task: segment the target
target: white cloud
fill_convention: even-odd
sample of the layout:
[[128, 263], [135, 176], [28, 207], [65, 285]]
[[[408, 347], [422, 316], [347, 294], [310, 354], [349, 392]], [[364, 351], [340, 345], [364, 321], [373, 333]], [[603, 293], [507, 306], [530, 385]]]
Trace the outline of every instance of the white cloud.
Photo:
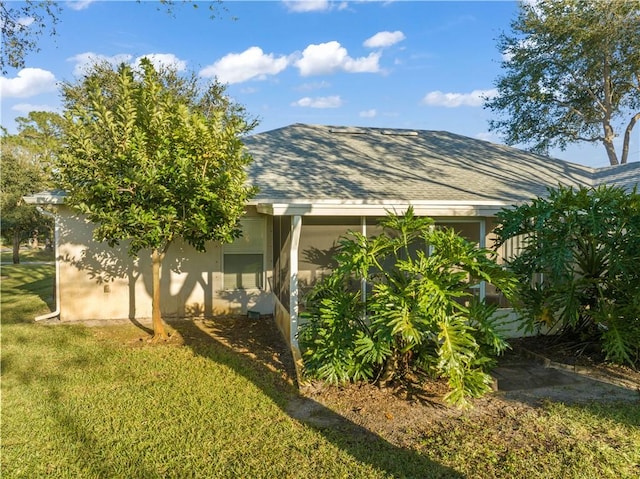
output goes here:
[[372, 48], [382, 48], [390, 46], [399, 42], [406, 38], [402, 31], [397, 31], [392, 32], [386, 31], [376, 33], [376, 34], [366, 40], [363, 44], [365, 47]]
[[359, 72], [376, 72], [380, 71], [379, 64], [380, 53], [371, 53], [368, 57], [364, 57], [355, 59], [349, 56], [347, 50], [336, 41], [332, 41], [326, 43], [309, 45], [302, 53], [302, 57], [296, 61], [295, 66], [299, 69], [301, 76], [307, 76], [332, 73], [336, 71], [344, 71], [352, 73]]
[[106, 63], [114, 67], [126, 62], [134, 66], [138, 66], [142, 58], [148, 58], [156, 69], [162, 67], [172, 67], [179, 71], [184, 71], [187, 66], [187, 62], [170, 53], [153, 53], [142, 55], [132, 60], [132, 55], [123, 53], [109, 56], [92, 52], [85, 52], [74, 56], [67, 59], [67, 61], [76, 63], [73, 72], [74, 76], [81, 76], [87, 73], [95, 64]]
[[316, 108], [339, 108], [342, 104], [341, 96], [337, 96], [319, 97], [313, 98], [309, 97], [305, 97], [291, 104], [291, 106], [305, 107]]
[[272, 54], [265, 54], [261, 48], [253, 46], [239, 54], [232, 53], [225, 56], [211, 65], [206, 67], [200, 71], [200, 76], [207, 78], [216, 76], [220, 82], [230, 84], [243, 82], [252, 79], [264, 80], [268, 75], [275, 75], [281, 72], [288, 66], [289, 61], [286, 56], [276, 57]]
[[286, 7], [289, 11], [299, 13], [304, 12], [321, 11], [325, 11], [331, 9], [331, 4], [329, 0], [284, 0], [283, 2]]
[[149, 59], [153, 66], [157, 69], [164, 67], [169, 67], [174, 68], [178, 71], [183, 71], [186, 69], [187, 63], [186, 61], [180, 59], [173, 54], [169, 53], [153, 53], [151, 54], [144, 55], [135, 59], [134, 64], [138, 66], [142, 58], [146, 58]]
[[73, 0], [71, 1], [66, 2], [66, 3], [69, 8], [77, 11], [86, 9], [96, 0]]
[[377, 116], [377, 111], [374, 109], [368, 109], [370, 110], [362, 111], [359, 114], [360, 117], [365, 118], [373, 118]]
[[18, 18], [17, 24], [21, 27], [27, 27], [31, 25], [35, 20], [33, 17], [23, 17], [19, 19]]
[[475, 138], [485, 141], [491, 142], [495, 142], [496, 141], [496, 137], [493, 133], [489, 132], [483, 132], [475, 134]]
[[475, 90], [469, 93], [444, 93], [440, 91], [434, 91], [429, 93], [423, 98], [422, 102], [427, 105], [432, 106], [439, 106], [453, 108], [463, 106], [479, 107], [483, 105], [486, 98], [491, 98], [497, 95], [497, 89], [491, 89], [489, 90]]
[[58, 108], [50, 105], [42, 104], [19, 103], [12, 106], [10, 110], [25, 114], [26, 114], [32, 111], [46, 111], [51, 112], [58, 111]]
[[108, 56], [91, 52], [85, 52], [66, 59], [68, 61], [77, 63], [76, 64], [72, 73], [76, 76], [81, 76], [87, 73], [90, 68], [95, 65], [103, 62], [114, 66], [122, 63], [126, 63], [130, 61], [133, 55], [128, 54], [119, 54], [112, 56]]
[[42, 93], [54, 91], [56, 88], [56, 80], [54, 74], [49, 71], [37, 68], [24, 68], [18, 72], [17, 77], [13, 78], [0, 77], [0, 92], [2, 97], [7, 98], [22, 98], [31, 97]]

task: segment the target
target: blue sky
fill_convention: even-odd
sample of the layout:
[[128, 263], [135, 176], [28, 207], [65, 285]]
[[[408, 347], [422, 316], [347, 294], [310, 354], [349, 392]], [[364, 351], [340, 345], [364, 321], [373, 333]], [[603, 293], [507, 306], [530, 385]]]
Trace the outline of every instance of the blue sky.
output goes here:
[[[505, 1], [421, 1], [304, 1], [225, 1], [217, 19], [210, 19], [206, 6], [177, 5], [173, 16], [166, 13], [157, 2], [78, 1], [60, 3], [63, 9], [55, 37], [41, 38], [41, 51], [27, 56], [24, 70], [10, 70], [2, 79], [2, 125], [15, 133], [14, 118], [35, 109], [61, 111], [56, 82], [77, 80], [88, 63], [96, 59], [132, 63], [144, 55], [157, 62], [172, 63], [180, 69], [196, 72], [204, 80], [216, 77], [228, 86], [227, 93], [261, 121], [255, 133], [295, 123], [442, 130], [500, 143], [500, 137], [487, 130], [492, 113], [482, 107], [481, 95], [491, 95], [500, 70], [501, 53], [496, 49], [496, 39], [502, 31], [509, 31], [510, 22], [517, 15], [518, 3]], [[604, 166], [608, 164], [602, 145], [550, 152], [555, 157], [591, 166]], [[631, 151], [639, 149], [637, 139]]]

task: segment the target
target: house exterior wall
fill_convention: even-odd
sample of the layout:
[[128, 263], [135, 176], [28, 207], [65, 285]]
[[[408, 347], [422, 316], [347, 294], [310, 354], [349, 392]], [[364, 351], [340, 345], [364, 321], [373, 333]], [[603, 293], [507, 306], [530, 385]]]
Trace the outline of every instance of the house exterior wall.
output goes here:
[[[151, 317], [151, 261], [149, 251], [141, 251], [137, 259], [128, 256], [126, 242], [112, 249], [105, 243], [97, 243], [91, 238], [94, 226], [62, 205], [58, 213], [59, 233], [57, 256], [60, 266], [58, 284], [60, 295], [60, 321], [74, 321], [96, 319], [135, 319]], [[250, 310], [273, 315], [274, 300], [270, 287], [272, 280], [272, 218], [256, 214], [255, 209], [248, 208], [247, 218], [259, 218], [264, 226], [263, 230], [264, 280], [262, 289], [224, 290], [223, 274], [224, 246], [214, 243], [209, 244], [205, 253], [201, 253], [182, 241], [176, 241], [169, 247], [161, 268], [161, 311], [164, 318], [208, 316], [230, 314], [243, 314]]]

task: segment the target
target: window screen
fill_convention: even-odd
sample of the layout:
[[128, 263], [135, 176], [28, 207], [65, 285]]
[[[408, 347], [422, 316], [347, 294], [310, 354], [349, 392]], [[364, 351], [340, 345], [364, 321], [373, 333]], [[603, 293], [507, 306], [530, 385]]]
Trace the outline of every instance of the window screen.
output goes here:
[[224, 290], [239, 289], [263, 289], [263, 254], [224, 254]]
[[225, 290], [242, 289], [264, 289], [264, 264], [265, 230], [263, 218], [244, 218], [241, 223], [243, 235], [232, 243], [224, 246], [224, 273], [223, 286]]

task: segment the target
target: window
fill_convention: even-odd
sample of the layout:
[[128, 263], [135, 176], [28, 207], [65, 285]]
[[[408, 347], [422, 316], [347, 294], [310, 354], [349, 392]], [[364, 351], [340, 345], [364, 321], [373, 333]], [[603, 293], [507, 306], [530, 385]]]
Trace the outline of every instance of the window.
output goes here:
[[245, 289], [264, 289], [264, 262], [265, 230], [263, 218], [246, 218], [241, 221], [242, 236], [230, 244], [224, 246], [223, 268], [224, 272], [223, 286], [224, 290]]
[[224, 290], [237, 289], [263, 289], [263, 254], [225, 254], [224, 259]]

